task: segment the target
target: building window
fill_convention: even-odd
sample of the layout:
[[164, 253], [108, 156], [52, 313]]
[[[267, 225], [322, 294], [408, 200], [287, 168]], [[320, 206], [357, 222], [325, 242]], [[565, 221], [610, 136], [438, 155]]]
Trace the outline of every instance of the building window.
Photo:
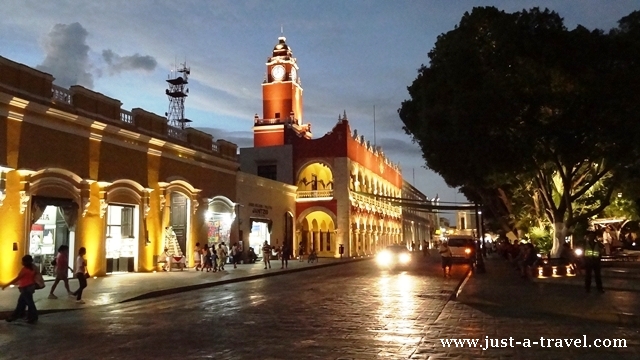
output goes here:
[[280, 119], [280, 114], [278, 111], [276, 114], [275, 112], [275, 117], [276, 119]]
[[257, 174], [258, 176], [274, 180], [277, 180], [277, 165], [259, 165], [257, 170]]
[[133, 215], [134, 207], [124, 206], [117, 206], [111, 205], [108, 207], [107, 228], [107, 237], [134, 238]]

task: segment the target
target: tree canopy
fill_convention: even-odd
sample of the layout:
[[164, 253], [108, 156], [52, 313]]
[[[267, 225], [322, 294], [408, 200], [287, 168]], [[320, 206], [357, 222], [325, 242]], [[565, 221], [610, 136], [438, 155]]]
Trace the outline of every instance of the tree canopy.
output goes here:
[[578, 222], [599, 213], [609, 204], [614, 190], [637, 165], [640, 128], [640, 69], [640, 12], [635, 12], [620, 20], [619, 27], [608, 32], [587, 29], [581, 26], [569, 31], [558, 13], [537, 8], [509, 13], [490, 7], [478, 7], [465, 14], [454, 29], [439, 36], [429, 55], [429, 65], [422, 65], [415, 80], [408, 88], [410, 99], [403, 102], [398, 112], [406, 131], [420, 145], [427, 167], [440, 174], [449, 186], [462, 188], [467, 196], [480, 197], [505, 227], [514, 229], [522, 213], [543, 214], [555, 230], [554, 252], [558, 251], [567, 231]]

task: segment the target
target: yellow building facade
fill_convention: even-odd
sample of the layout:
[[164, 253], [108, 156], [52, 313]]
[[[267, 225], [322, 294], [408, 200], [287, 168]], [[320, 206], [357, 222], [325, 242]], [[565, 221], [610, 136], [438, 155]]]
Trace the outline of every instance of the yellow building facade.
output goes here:
[[[6, 283], [17, 275], [23, 255], [31, 254], [44, 273], [51, 269], [50, 262], [60, 245], [69, 245], [71, 263], [80, 247], [86, 247], [89, 273], [97, 276], [118, 272], [155, 270], [157, 257], [169, 245], [191, 262], [190, 255], [195, 243], [207, 243], [211, 229], [207, 216], [209, 209], [219, 203], [227, 204], [224, 211], [234, 213], [238, 164], [236, 145], [222, 140], [213, 141], [212, 136], [192, 128], [180, 129], [169, 126], [165, 118], [138, 108], [128, 111], [122, 109], [119, 101], [80, 86], [65, 89], [55, 86], [51, 75], [0, 57], [0, 284]], [[229, 224], [226, 241], [234, 241], [233, 224]]]

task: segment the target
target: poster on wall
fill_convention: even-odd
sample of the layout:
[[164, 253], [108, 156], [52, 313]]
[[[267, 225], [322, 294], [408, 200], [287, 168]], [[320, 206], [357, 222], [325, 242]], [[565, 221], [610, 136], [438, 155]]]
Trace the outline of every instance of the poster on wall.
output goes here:
[[41, 247], [42, 251], [42, 254], [54, 254], [55, 252], [55, 228], [49, 228], [45, 224], [45, 228], [43, 232], [42, 243]]
[[29, 248], [29, 254], [34, 255], [38, 255], [42, 254], [42, 250], [41, 246], [44, 233], [44, 225], [34, 224], [31, 228]]
[[29, 246], [29, 253], [32, 255], [50, 255], [55, 253], [55, 228], [44, 225], [38, 224], [34, 224], [31, 228]]

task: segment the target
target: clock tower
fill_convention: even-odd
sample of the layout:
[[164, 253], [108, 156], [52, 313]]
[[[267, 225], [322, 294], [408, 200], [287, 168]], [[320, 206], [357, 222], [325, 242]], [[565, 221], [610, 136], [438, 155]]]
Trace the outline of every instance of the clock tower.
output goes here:
[[285, 144], [284, 134], [285, 126], [292, 129], [305, 137], [311, 137], [309, 124], [303, 125], [303, 100], [302, 89], [298, 72], [299, 68], [290, 48], [286, 43], [286, 37], [280, 36], [274, 48], [272, 54], [267, 60], [266, 67], [266, 74], [262, 84], [263, 106], [263, 117], [259, 118], [257, 114], [254, 119], [254, 147], [275, 146]]

